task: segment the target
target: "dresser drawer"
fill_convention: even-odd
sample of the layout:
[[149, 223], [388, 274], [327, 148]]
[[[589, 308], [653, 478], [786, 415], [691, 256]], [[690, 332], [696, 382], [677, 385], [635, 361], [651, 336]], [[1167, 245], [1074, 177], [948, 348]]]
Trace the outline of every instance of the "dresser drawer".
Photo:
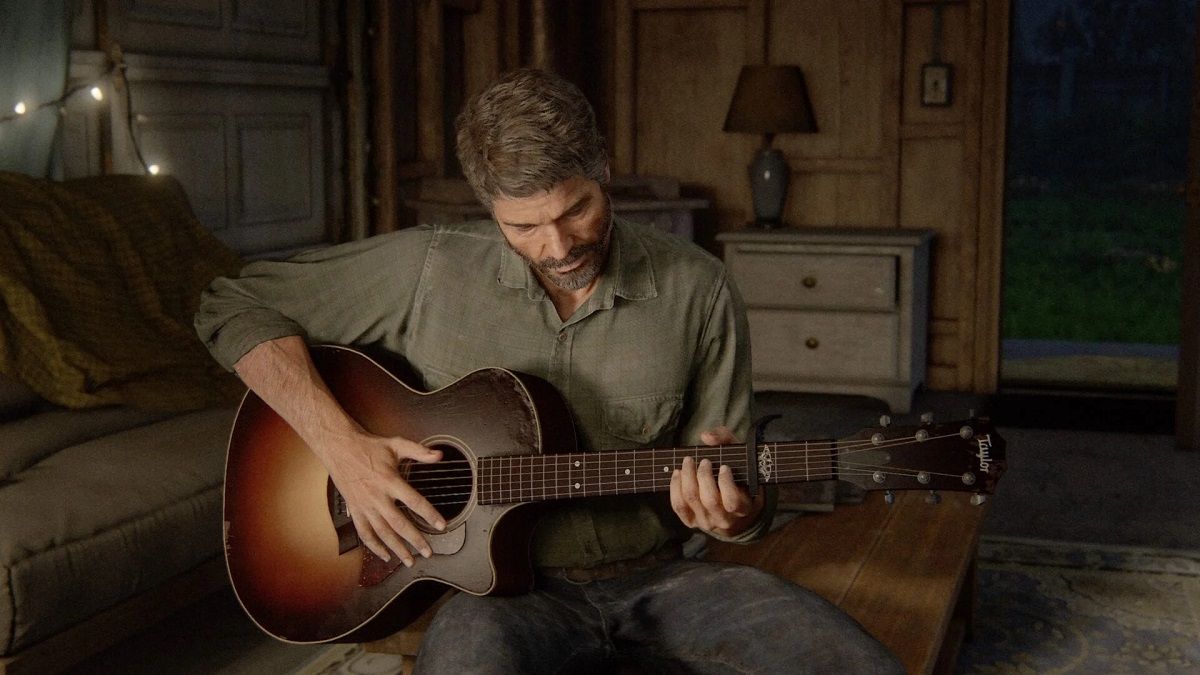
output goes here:
[[895, 256], [776, 252], [737, 247], [727, 259], [729, 269], [748, 306], [758, 307], [837, 308], [891, 311], [896, 305], [896, 260]]
[[766, 379], [784, 377], [816, 379], [862, 380], [894, 379], [898, 376], [899, 340], [899, 317], [894, 314], [758, 309], [751, 308], [747, 311], [751, 340], [752, 368], [755, 376]]

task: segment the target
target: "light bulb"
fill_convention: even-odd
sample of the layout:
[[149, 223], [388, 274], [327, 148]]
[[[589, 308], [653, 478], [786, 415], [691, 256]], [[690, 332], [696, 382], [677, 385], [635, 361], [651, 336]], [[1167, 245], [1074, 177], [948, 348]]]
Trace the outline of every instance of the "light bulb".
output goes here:
[[91, 96], [97, 101], [103, 101], [103, 93], [99, 86], [93, 86], [90, 90]]
[[20, 101], [15, 105], [14, 110], [17, 115], [24, 115], [27, 110], [25, 102]]
[[160, 172], [160, 166], [156, 164], [152, 164], [147, 167], [148, 172], [152, 175], [158, 175]]

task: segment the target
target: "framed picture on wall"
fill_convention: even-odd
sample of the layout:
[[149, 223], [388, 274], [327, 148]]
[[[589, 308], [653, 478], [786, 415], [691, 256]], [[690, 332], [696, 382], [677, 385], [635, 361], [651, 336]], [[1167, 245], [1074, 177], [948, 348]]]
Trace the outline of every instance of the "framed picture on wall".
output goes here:
[[953, 70], [950, 64], [935, 62], [923, 64], [921, 74], [921, 105], [926, 106], [950, 106], [952, 101], [952, 84]]

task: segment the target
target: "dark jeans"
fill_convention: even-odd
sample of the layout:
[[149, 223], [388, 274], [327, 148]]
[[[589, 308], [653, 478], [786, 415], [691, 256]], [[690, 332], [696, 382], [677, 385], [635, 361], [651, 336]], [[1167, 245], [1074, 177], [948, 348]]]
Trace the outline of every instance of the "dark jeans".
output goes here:
[[542, 578], [533, 593], [512, 597], [480, 597], [460, 592], [441, 609], [425, 634], [415, 672], [455, 675], [463, 673], [609, 673], [613, 672], [734, 673], [903, 673], [897, 659], [842, 611], [806, 589], [751, 567], [683, 560], [619, 578], [577, 584], [559, 578]]

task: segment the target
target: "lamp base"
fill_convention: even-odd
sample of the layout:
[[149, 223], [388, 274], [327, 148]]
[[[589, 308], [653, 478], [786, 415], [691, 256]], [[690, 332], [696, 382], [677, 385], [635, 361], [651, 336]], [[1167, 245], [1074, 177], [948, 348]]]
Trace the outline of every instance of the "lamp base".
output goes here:
[[768, 146], [759, 151], [749, 169], [756, 226], [768, 228], [780, 227], [790, 175], [790, 171], [782, 152]]

